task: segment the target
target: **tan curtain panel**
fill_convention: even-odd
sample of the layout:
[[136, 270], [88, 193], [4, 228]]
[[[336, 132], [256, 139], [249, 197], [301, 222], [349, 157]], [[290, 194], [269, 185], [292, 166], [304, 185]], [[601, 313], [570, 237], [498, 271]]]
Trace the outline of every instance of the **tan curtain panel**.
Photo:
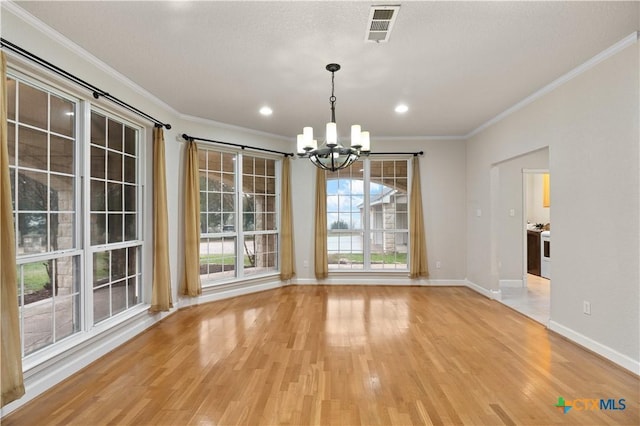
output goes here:
[[153, 216], [154, 226], [153, 269], [152, 297], [150, 311], [152, 312], [167, 311], [173, 307], [172, 300], [169, 260], [167, 202], [166, 189], [166, 170], [164, 133], [162, 128], [155, 127], [153, 133]]
[[419, 163], [419, 158], [414, 155], [412, 163], [412, 176], [410, 200], [410, 210], [409, 214], [410, 218], [409, 230], [410, 236], [410, 278], [429, 277], [427, 261], [426, 240], [424, 225], [422, 202]]
[[293, 220], [291, 196], [290, 167], [290, 161], [289, 157], [285, 157], [283, 163], [282, 170], [281, 201], [280, 248], [281, 257], [280, 276], [281, 280], [290, 280], [295, 274], [295, 263], [293, 237]]
[[315, 220], [315, 250], [314, 254], [315, 276], [319, 279], [325, 279], [328, 275], [327, 233], [326, 193], [326, 178], [324, 170], [317, 168], [316, 173], [316, 197]]
[[202, 291], [200, 277], [199, 257], [200, 241], [200, 198], [199, 189], [198, 150], [195, 141], [188, 141], [186, 148], [185, 181], [184, 196], [184, 252], [185, 256], [184, 267], [184, 273], [182, 285], [182, 293], [192, 297], [200, 295]]
[[8, 152], [7, 131], [7, 111], [6, 58], [4, 52], [0, 52], [0, 148], [0, 313], [1, 319], [0, 329], [1, 397], [0, 406], [4, 406], [9, 403], [20, 398], [25, 392], [23, 381], [23, 377], [20, 338], [20, 330], [18, 309], [15, 244]]

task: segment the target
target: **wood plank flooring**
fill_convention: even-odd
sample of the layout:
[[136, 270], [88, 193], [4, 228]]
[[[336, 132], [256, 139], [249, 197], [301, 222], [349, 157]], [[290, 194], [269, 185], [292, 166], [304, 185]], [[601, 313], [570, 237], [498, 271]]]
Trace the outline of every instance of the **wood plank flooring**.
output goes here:
[[[224, 424], [271, 425], [335, 424], [352, 425], [470, 424], [474, 425], [639, 424], [639, 378], [552, 333], [539, 324], [465, 288], [384, 287], [374, 286], [293, 286], [180, 310], [2, 420], [2, 425], [220, 425]], [[585, 410], [582, 401], [565, 414], [555, 406], [560, 396], [567, 400], [625, 398], [626, 410]]]

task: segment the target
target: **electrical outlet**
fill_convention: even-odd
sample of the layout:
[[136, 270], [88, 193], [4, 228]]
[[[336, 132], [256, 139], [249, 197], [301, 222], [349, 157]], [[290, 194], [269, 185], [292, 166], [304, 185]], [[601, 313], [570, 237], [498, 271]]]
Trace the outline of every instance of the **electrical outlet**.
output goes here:
[[587, 301], [583, 301], [583, 313], [586, 315], [591, 315], [591, 307], [590, 302]]
[[439, 269], [441, 268], [441, 263], [438, 259], [438, 261], [436, 261], [436, 268]]
[[309, 266], [308, 260], [304, 260], [303, 262], [303, 266], [304, 268], [308, 268]]

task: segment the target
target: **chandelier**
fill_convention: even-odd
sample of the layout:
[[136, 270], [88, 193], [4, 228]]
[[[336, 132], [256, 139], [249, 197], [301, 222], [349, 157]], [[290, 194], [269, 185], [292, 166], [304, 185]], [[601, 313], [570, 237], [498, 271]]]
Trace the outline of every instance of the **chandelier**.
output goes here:
[[362, 131], [360, 125], [351, 125], [351, 147], [345, 147], [338, 142], [336, 121], [335, 118], [335, 108], [336, 98], [334, 94], [334, 82], [335, 72], [341, 69], [339, 64], [331, 63], [325, 67], [331, 74], [331, 96], [329, 99], [331, 107], [331, 121], [326, 124], [325, 143], [320, 147], [317, 146], [317, 141], [313, 137], [313, 127], [304, 127], [302, 134], [297, 135], [297, 150], [299, 158], [309, 158], [312, 163], [318, 167], [325, 170], [335, 171], [349, 167], [355, 161], [362, 155], [368, 155], [370, 151], [370, 136], [368, 131]]

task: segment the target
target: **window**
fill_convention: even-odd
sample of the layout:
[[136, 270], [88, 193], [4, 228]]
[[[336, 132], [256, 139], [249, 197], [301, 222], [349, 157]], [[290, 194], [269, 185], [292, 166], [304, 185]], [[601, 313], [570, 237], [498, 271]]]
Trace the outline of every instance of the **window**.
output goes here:
[[201, 220], [200, 269], [201, 277], [205, 283], [265, 274], [278, 271], [278, 246], [276, 172], [279, 160], [243, 154], [220, 151], [203, 147], [199, 151], [200, 197]]
[[[90, 148], [82, 150], [81, 146], [89, 146], [78, 129], [88, 127], [81, 123], [82, 112], [89, 104], [21, 76], [10, 74], [7, 78], [9, 164], [16, 243], [17, 284], [23, 356], [28, 356], [53, 345], [68, 337], [88, 330], [90, 326], [140, 303], [140, 250], [139, 161], [139, 130], [129, 125], [97, 113], [92, 113]], [[90, 166], [91, 178], [83, 181], [80, 177], [86, 165]], [[91, 194], [88, 203], [83, 201], [83, 193]], [[91, 211], [85, 212], [84, 205]], [[82, 237], [89, 234], [86, 241]]]
[[78, 174], [75, 113], [77, 106], [76, 102], [44, 89], [7, 77], [9, 162], [16, 241], [17, 279], [23, 355], [27, 355], [80, 331], [80, 280], [79, 271], [81, 252], [77, 229], [78, 220], [77, 209]]
[[139, 260], [142, 243], [139, 237], [139, 210], [138, 195], [139, 191], [138, 166], [138, 134], [137, 129], [92, 110], [91, 117], [90, 181], [90, 241], [92, 254], [93, 296], [93, 323], [97, 323], [140, 303], [141, 286]]
[[326, 172], [327, 182], [327, 216], [328, 238], [327, 245], [330, 270], [407, 270], [408, 236], [408, 195], [407, 191], [408, 173], [408, 160], [377, 160], [366, 158], [357, 161], [351, 167], [335, 172]]

